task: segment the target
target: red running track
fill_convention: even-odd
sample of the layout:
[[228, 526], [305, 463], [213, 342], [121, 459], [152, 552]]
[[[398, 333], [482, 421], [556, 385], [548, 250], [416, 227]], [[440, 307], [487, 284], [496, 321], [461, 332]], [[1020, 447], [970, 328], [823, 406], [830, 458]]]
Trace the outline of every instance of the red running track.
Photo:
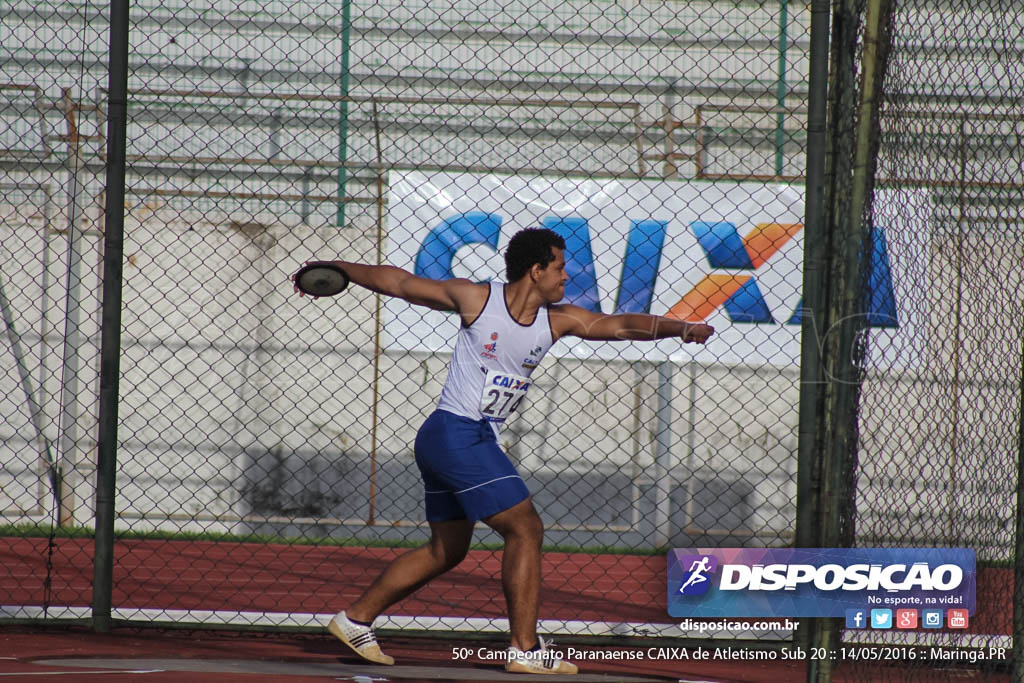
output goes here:
[[[190, 541], [124, 540], [115, 544], [113, 605], [117, 608], [248, 611], [284, 613], [333, 613], [349, 604], [402, 549]], [[545, 552], [541, 619], [673, 623], [665, 610], [665, 556], [627, 556]], [[394, 607], [390, 613], [407, 615], [499, 618], [505, 616], [500, 581], [500, 552], [475, 550], [456, 568]], [[48, 539], [6, 538], [0, 540], [0, 605], [43, 605]], [[93, 541], [89, 539], [57, 539], [52, 564], [49, 604], [56, 606], [87, 606], [91, 603], [93, 572]]]
[[[125, 540], [115, 543], [113, 607], [122, 608], [330, 614], [349, 605], [373, 579], [403, 549], [165, 540]], [[666, 612], [665, 555], [643, 556], [550, 552], [544, 554], [541, 619], [677, 624]], [[506, 616], [500, 583], [500, 551], [471, 550], [464, 563], [389, 610], [392, 615], [497, 618]], [[48, 539], [39, 538], [1, 538], [0, 543], [0, 605], [44, 605]], [[57, 539], [53, 555], [49, 601], [50, 606], [89, 607], [92, 598], [93, 546], [92, 539]], [[973, 633], [1010, 635], [1012, 623], [1013, 571], [981, 568], [977, 579], [978, 608], [968, 630]]]
[[[181, 541], [127, 540], [116, 543], [113, 606], [131, 608], [327, 614], [346, 606], [400, 550]], [[0, 626], [0, 671], [4, 676], [35, 675], [69, 667], [36, 665], [36, 660], [78, 656], [130, 658], [162, 656], [184, 659], [237, 659], [324, 662], [353, 659], [327, 634], [303, 635], [121, 630], [106, 636], [79, 629], [26, 629]], [[665, 556], [619, 556], [548, 552], [544, 558], [543, 619], [674, 623], [665, 611]], [[474, 550], [462, 565], [393, 608], [393, 614], [436, 616], [504, 617], [499, 577], [500, 553]], [[804, 662], [784, 661], [769, 662], [645, 660], [641, 663], [606, 661], [586, 662], [585, 671], [613, 676], [617, 673], [737, 682], [764, 683], [805, 680]], [[42, 605], [46, 597], [47, 539], [1, 538], [0, 543], [0, 605]], [[88, 607], [92, 598], [92, 539], [58, 539], [53, 552], [49, 605]], [[1011, 570], [981, 569], [978, 578], [978, 610], [971, 623], [970, 632], [1004, 635], [1010, 633], [1013, 584]], [[935, 679], [935, 670], [917, 662], [847, 662], [836, 668], [834, 680], [841, 683], [870, 680], [899, 680], [924, 683]], [[388, 636], [387, 650], [404, 662], [452, 667], [450, 641]], [[116, 680], [253, 683], [267, 679], [265, 674], [169, 673], [118, 676]], [[943, 673], [972, 677], [980, 672], [954, 665]], [[985, 679], [1002, 683], [1010, 677], [998, 669], [984, 672]], [[484, 680], [495, 664], [469, 661]]]

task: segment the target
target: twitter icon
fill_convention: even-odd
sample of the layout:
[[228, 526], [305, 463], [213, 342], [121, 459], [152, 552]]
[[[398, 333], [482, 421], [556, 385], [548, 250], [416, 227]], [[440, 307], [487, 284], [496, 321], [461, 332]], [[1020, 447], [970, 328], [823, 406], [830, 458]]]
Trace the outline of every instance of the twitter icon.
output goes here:
[[872, 609], [870, 615], [871, 623], [871, 627], [875, 629], [888, 629], [892, 628], [892, 610], [888, 609]]

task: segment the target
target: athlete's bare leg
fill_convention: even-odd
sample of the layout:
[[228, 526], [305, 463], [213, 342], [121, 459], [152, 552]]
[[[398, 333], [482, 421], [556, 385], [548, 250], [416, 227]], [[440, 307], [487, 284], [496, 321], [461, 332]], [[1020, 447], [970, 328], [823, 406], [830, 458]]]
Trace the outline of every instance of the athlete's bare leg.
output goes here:
[[411, 594], [433, 579], [459, 564], [465, 557], [471, 541], [474, 523], [467, 520], [453, 520], [444, 522], [430, 522], [431, 538], [427, 544], [403, 554], [394, 560], [363, 594], [346, 612], [349, 618], [361, 622], [370, 623], [388, 607]]
[[502, 585], [507, 605], [511, 635], [511, 644], [526, 652], [538, 643], [536, 627], [538, 615], [541, 575], [541, 549], [543, 534], [543, 523], [529, 498], [514, 506], [482, 520], [501, 535], [505, 542], [502, 560]]

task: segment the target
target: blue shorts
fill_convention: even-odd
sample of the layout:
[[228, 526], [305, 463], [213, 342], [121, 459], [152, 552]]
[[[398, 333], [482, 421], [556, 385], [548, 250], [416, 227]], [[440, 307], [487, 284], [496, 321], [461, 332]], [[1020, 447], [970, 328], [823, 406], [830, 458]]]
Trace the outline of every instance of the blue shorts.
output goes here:
[[437, 410], [428, 417], [418, 432], [415, 442], [415, 459], [424, 481], [426, 516], [427, 521], [434, 522], [462, 519], [477, 521], [512, 507], [529, 497], [529, 491], [505, 453], [501, 450], [491, 425], [485, 420], [477, 421], [442, 410]]

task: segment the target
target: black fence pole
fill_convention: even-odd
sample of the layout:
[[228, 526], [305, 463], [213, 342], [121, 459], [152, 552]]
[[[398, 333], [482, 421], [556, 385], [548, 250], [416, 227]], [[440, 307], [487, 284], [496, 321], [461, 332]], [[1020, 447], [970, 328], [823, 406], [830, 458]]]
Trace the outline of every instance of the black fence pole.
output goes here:
[[829, 0], [814, 0], [812, 6], [806, 177], [804, 262], [802, 312], [801, 382], [799, 407], [798, 478], [796, 534], [796, 546], [812, 546], [816, 545], [815, 506], [816, 491], [812, 474], [820, 441], [820, 429], [825, 378], [822, 365], [822, 337], [825, 323], [826, 289], [824, 277], [827, 259], [826, 247], [828, 238], [825, 218], [826, 130], [829, 48]]
[[1016, 494], [1015, 543], [1014, 568], [1013, 619], [1012, 641], [1013, 665], [1011, 680], [1016, 683], [1024, 681], [1024, 332], [1022, 330], [1020, 366], [1020, 372], [1017, 455], [1018, 463]]
[[[817, 515], [820, 474], [819, 462], [825, 382], [822, 361], [822, 337], [825, 325], [826, 288], [825, 284], [827, 232], [825, 216], [826, 136], [830, 43], [830, 0], [813, 0], [811, 5], [809, 90], [806, 176], [802, 339], [800, 373], [797, 486], [795, 545], [799, 547], [815, 547], [817, 543]], [[796, 643], [804, 648], [808, 645], [810, 622], [804, 619], [796, 635]]]
[[96, 486], [96, 515], [93, 600], [93, 627], [98, 632], [110, 632], [113, 582], [113, 558], [119, 382], [119, 361], [120, 349], [126, 152], [129, 0], [112, 0], [110, 7], [110, 45], [109, 60], [105, 227], [103, 267], [97, 479]]

